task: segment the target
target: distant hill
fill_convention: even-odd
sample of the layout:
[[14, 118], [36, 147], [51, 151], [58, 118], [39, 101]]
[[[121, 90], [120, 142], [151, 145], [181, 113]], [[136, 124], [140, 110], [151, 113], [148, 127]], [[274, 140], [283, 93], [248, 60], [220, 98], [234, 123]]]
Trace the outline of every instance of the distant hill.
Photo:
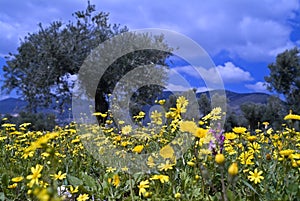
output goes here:
[[1, 100], [0, 103], [0, 114], [16, 114], [23, 110], [26, 107], [27, 103], [28, 102], [19, 99], [13, 98], [6, 98], [8, 99]]
[[[266, 104], [268, 99], [271, 95], [263, 93], [238, 93], [230, 91], [225, 91], [227, 99], [229, 100], [228, 104], [235, 110], [239, 110], [239, 106], [244, 103], [249, 102], [264, 104]], [[0, 101], [0, 114], [17, 114], [21, 111], [25, 109], [27, 103], [26, 101], [14, 98], [9, 98]], [[174, 93], [169, 91], [165, 91], [158, 97], [161, 99], [165, 99], [169, 97], [169, 96]], [[58, 114], [59, 112], [55, 110], [51, 109], [42, 109], [44, 110], [40, 110], [40, 112], [44, 112]], [[207, 95], [216, 93], [219, 91], [214, 91], [208, 92], [200, 92], [195, 95], [198, 99], [202, 93], [208, 94]], [[63, 118], [70, 117], [70, 112], [67, 108], [71, 108], [71, 106], [66, 106], [66, 110], [68, 110], [64, 115], [59, 118]], [[181, 92], [173, 92], [176, 93], [183, 93]]]
[[[263, 104], [266, 104], [268, 100], [268, 99], [271, 95], [264, 93], [240, 93], [234, 92], [227, 90], [225, 90], [226, 97], [229, 102], [228, 103], [231, 107], [235, 108], [240, 106], [242, 104], [248, 102]], [[210, 95], [212, 95], [219, 92], [219, 90], [214, 90], [212, 91], [198, 92], [196, 95], [197, 99], [198, 98], [202, 95], [200, 94], [206, 94], [210, 99]], [[169, 91], [164, 91], [160, 98], [167, 98], [173, 93]], [[174, 92], [176, 95], [177, 93], [179, 94], [183, 92]]]

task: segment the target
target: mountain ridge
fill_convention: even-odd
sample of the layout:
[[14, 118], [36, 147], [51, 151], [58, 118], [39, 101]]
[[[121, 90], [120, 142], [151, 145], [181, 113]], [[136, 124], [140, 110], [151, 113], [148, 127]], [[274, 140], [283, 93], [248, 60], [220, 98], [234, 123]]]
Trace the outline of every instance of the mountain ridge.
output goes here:
[[[240, 105], [244, 103], [249, 102], [260, 104], [266, 104], [268, 99], [272, 95], [260, 92], [246, 93], [240, 93], [227, 90], [225, 90], [226, 97], [229, 102], [227, 103], [233, 108], [239, 108]], [[27, 103], [25, 100], [10, 97], [6, 99], [0, 100], [0, 114], [17, 114], [24, 110], [25, 110]], [[179, 91], [177, 92], [168, 91], [164, 91], [160, 98], [168, 98], [170, 95], [180, 93], [184, 93]], [[196, 97], [198, 98], [202, 95], [200, 94], [205, 94], [209, 97], [210, 93], [211, 95], [217, 92], [219, 90], [212, 90], [214, 91], [210, 91], [200, 92], [196, 93]], [[56, 113], [58, 112], [53, 109], [48, 109], [44, 110], [40, 110], [39, 112], [46, 112], [44, 111]]]

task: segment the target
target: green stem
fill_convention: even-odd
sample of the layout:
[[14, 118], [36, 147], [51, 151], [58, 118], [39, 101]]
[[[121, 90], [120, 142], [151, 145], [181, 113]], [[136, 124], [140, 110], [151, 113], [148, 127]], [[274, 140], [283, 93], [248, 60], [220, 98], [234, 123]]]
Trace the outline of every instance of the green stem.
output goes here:
[[222, 191], [222, 197], [223, 201], [227, 201], [226, 186], [225, 188], [224, 179], [224, 171], [222, 167], [221, 172], [221, 177]]
[[132, 179], [130, 174], [129, 173], [130, 185], [130, 192], [132, 201], [134, 201], [134, 198], [132, 184]]

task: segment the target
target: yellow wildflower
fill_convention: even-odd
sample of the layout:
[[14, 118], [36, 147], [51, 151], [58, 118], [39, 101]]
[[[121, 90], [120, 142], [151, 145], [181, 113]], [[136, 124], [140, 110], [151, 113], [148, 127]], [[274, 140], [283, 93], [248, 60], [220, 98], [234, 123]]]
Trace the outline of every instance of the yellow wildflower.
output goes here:
[[146, 181], [141, 181], [139, 185], [138, 184], [139, 191], [139, 195], [140, 197], [143, 193], [143, 196], [146, 192], [146, 188], [149, 188], [149, 180], [144, 180]]
[[254, 151], [246, 151], [242, 153], [241, 154], [239, 157], [240, 162], [241, 160], [241, 164], [251, 165], [255, 163], [251, 160], [254, 159], [253, 152]]
[[279, 152], [279, 154], [285, 157], [287, 157], [295, 152], [295, 150], [287, 149], [288, 150], [283, 150]]
[[163, 98], [162, 100], [160, 100], [157, 102], [161, 105], [162, 105], [166, 102]]
[[252, 142], [256, 140], [258, 138], [255, 136], [248, 136], [247, 139], [248, 141]]
[[15, 177], [11, 179], [11, 181], [16, 182], [16, 183], [22, 181], [24, 179], [21, 175], [20, 177]]
[[9, 189], [12, 189], [17, 187], [17, 183], [13, 183], [13, 184], [8, 186]]
[[129, 125], [125, 126], [122, 128], [122, 134], [128, 134], [132, 131], [132, 127]]
[[31, 169], [32, 175], [29, 175], [25, 178], [31, 181], [29, 183], [28, 186], [31, 188], [34, 184], [38, 184], [38, 180], [41, 176], [41, 172], [43, 168], [43, 166], [39, 164], [37, 164], [35, 168], [33, 167], [31, 167]]
[[292, 112], [290, 109], [290, 113], [284, 117], [284, 120], [300, 120], [300, 115], [292, 114]]
[[91, 115], [96, 116], [101, 116], [103, 118], [107, 117], [107, 114], [106, 113], [96, 112]]
[[106, 170], [107, 174], [108, 173], [116, 171], [116, 168], [110, 167], [109, 166]]
[[136, 153], [141, 153], [144, 147], [143, 145], [138, 145], [136, 146], [131, 150]]
[[87, 194], [81, 194], [77, 197], [77, 201], [85, 201], [89, 199], [89, 195]]
[[33, 193], [34, 193], [34, 194], [38, 199], [40, 201], [48, 201], [50, 200], [50, 196], [49, 193], [46, 188], [40, 189], [36, 188]]
[[169, 176], [165, 175], [155, 175], [151, 177], [150, 180], [160, 180], [161, 183], [169, 182]]
[[71, 194], [74, 194], [78, 192], [78, 186], [74, 188], [73, 185], [72, 187], [71, 185], [69, 190]]
[[62, 180], [66, 178], [66, 173], [63, 173], [62, 175], [62, 171], [59, 171], [58, 174], [51, 175], [53, 174], [49, 175], [51, 176], [55, 179], [53, 180]]
[[196, 166], [194, 165], [196, 164], [192, 161], [188, 161], [187, 164], [192, 167]]
[[180, 199], [181, 198], [181, 194], [177, 192], [174, 196], [176, 199]]
[[234, 130], [232, 131], [238, 134], [243, 134], [248, 130], [244, 127], [235, 127], [231, 130]]
[[173, 169], [173, 166], [176, 164], [170, 164], [168, 159], [165, 164], [161, 164], [157, 167], [160, 169], [161, 172], [162, 170], [166, 171], [170, 169]]
[[250, 176], [249, 174], [248, 178], [250, 181], [254, 181], [255, 184], [260, 183], [263, 178], [264, 180], [264, 177], [260, 175], [263, 174], [263, 171], [259, 171], [258, 173], [257, 167], [254, 171], [254, 172], [251, 171], [249, 172]]
[[237, 138], [237, 135], [235, 133], [231, 132], [229, 133], [225, 133], [225, 139], [229, 140], [233, 140]]
[[198, 127], [197, 126], [195, 122], [191, 121], [183, 121], [179, 123], [180, 127], [180, 131], [185, 132], [195, 133]]
[[120, 176], [119, 178], [118, 174], [115, 174], [113, 177], [113, 182], [112, 182], [115, 187], [118, 187], [120, 184]]
[[161, 113], [156, 110], [152, 112], [150, 117], [151, 117], [152, 122], [153, 122], [158, 125], [161, 125], [162, 123], [162, 113]]
[[207, 137], [206, 136], [208, 132], [208, 129], [198, 128], [197, 128], [195, 132], [192, 134], [196, 137], [201, 138]]
[[152, 156], [149, 156], [147, 161], [147, 165], [152, 168], [153, 167], [155, 166], [154, 160]]
[[187, 106], [189, 102], [188, 101], [184, 96], [182, 96], [178, 97], [178, 99], [176, 101], [176, 103], [180, 105], [180, 107], [186, 107]]
[[166, 158], [170, 158], [170, 159], [174, 157], [174, 152], [173, 148], [169, 145], [167, 145], [160, 149], [160, 152], [159, 152], [162, 157], [166, 159]]

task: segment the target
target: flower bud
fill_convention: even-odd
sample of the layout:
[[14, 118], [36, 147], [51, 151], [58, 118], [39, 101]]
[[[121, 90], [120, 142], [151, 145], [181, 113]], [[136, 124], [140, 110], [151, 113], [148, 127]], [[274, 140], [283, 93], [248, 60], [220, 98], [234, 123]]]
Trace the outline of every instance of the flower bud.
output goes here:
[[233, 163], [232, 163], [228, 169], [228, 173], [232, 176], [234, 176], [238, 174], [238, 166], [236, 162], [235, 162]]
[[225, 158], [223, 154], [217, 154], [215, 157], [215, 159], [216, 163], [222, 165], [220, 164], [224, 164], [225, 160]]

